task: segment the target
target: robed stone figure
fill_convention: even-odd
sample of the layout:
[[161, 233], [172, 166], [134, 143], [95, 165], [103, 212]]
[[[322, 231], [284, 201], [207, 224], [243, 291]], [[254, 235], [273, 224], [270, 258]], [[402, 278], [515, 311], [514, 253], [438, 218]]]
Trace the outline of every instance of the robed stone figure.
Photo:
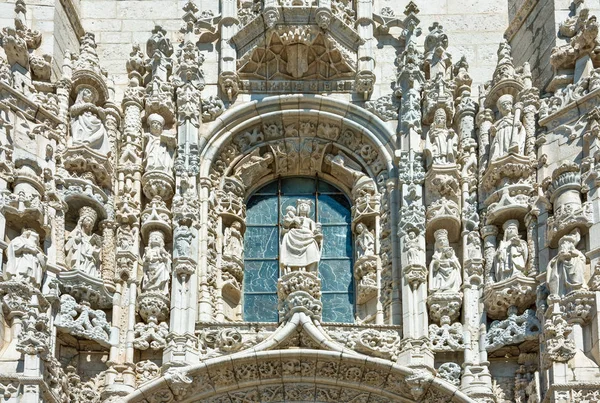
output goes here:
[[547, 284], [551, 295], [563, 296], [575, 290], [587, 288], [584, 278], [584, 274], [586, 263], [585, 255], [575, 247], [580, 241], [580, 232], [576, 229], [571, 234], [565, 235], [559, 240], [558, 254], [549, 263], [547, 271]]
[[296, 203], [296, 208], [289, 206], [283, 221], [283, 235], [281, 243], [280, 256], [280, 265], [283, 275], [294, 271], [303, 271], [316, 272], [321, 255], [323, 237], [320, 224], [315, 222], [309, 217], [312, 201], [310, 200], [299, 199]]

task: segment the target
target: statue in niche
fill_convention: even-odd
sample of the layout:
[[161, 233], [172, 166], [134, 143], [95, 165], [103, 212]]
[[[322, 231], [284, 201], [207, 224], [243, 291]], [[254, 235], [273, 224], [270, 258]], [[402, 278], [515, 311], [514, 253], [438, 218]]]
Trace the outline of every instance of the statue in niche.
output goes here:
[[322, 241], [323, 237], [320, 223], [316, 223], [309, 217], [312, 201], [304, 199], [297, 199], [295, 211], [291, 208], [287, 208], [287, 212], [284, 217], [283, 232], [280, 251], [280, 265], [283, 275], [294, 271], [300, 271], [317, 272], [318, 263], [321, 257]]
[[105, 116], [105, 112], [94, 104], [94, 91], [88, 87], [82, 87], [79, 91], [75, 102], [70, 111], [72, 120], [71, 127], [72, 145], [84, 145], [104, 155], [108, 154], [110, 150], [110, 145], [106, 128], [103, 123]]
[[149, 116], [147, 120], [150, 132], [150, 133], [146, 135], [147, 141], [145, 152], [145, 167], [146, 171], [156, 171], [171, 172], [173, 168], [173, 158], [167, 147], [167, 141], [175, 139], [168, 136], [163, 136], [163, 131], [165, 122], [162, 116], [154, 113]]
[[478, 259], [482, 258], [481, 241], [479, 234], [475, 231], [471, 231], [467, 236], [467, 255], [468, 259]]
[[239, 221], [234, 221], [231, 225], [225, 229], [224, 234], [224, 255], [234, 257], [239, 259], [243, 259], [243, 245], [242, 226]]
[[516, 275], [524, 273], [528, 256], [528, 247], [526, 241], [521, 239], [518, 232], [519, 222], [516, 220], [508, 220], [503, 226], [504, 232], [504, 236], [497, 249], [494, 258], [493, 267], [496, 282], [506, 280]]
[[168, 296], [169, 289], [169, 283], [171, 275], [171, 257], [165, 248], [164, 234], [160, 231], [152, 231], [149, 236], [148, 246], [145, 249], [143, 260], [143, 269], [144, 273], [141, 285], [142, 292], [157, 292]]
[[7, 256], [8, 260], [4, 276], [6, 280], [29, 283], [36, 287], [40, 287], [41, 285], [46, 260], [42, 250], [39, 245], [39, 234], [33, 230], [28, 228], [24, 228], [19, 236], [13, 239], [10, 243], [7, 250]]
[[438, 108], [435, 112], [434, 121], [429, 130], [430, 150], [430, 160], [428, 165], [435, 164], [454, 164], [456, 161], [456, 157], [458, 149], [457, 141], [457, 137], [453, 129], [448, 129], [446, 111], [442, 108]]
[[404, 244], [404, 250], [407, 257], [407, 261], [408, 265], [424, 265], [424, 258], [425, 251], [421, 245], [417, 231], [414, 229], [409, 229], [405, 237]]
[[434, 232], [435, 242], [435, 251], [432, 258], [429, 269], [429, 288], [430, 292], [443, 293], [454, 293], [459, 292], [462, 283], [460, 262], [456, 256], [454, 249], [449, 245], [447, 229], [440, 229]]
[[100, 255], [102, 247], [101, 237], [92, 233], [95, 224], [97, 219], [97, 213], [93, 208], [85, 206], [79, 209], [79, 219], [76, 226], [69, 236], [65, 245], [65, 250], [67, 253], [66, 263], [68, 268], [72, 270], [78, 270], [93, 277], [99, 277], [99, 273]]
[[360, 223], [356, 227], [356, 238], [355, 245], [357, 253], [357, 258], [361, 259], [360, 258], [364, 256], [371, 256], [375, 254], [375, 240], [374, 236], [368, 229], [364, 224]]
[[547, 273], [547, 284], [551, 295], [563, 296], [573, 291], [587, 288], [584, 278], [584, 272], [586, 264], [586, 259], [584, 254], [575, 247], [580, 241], [579, 229], [576, 229], [568, 235], [564, 235], [559, 241], [558, 254], [549, 263]]
[[190, 255], [191, 244], [194, 237], [194, 235], [189, 227], [185, 225], [180, 225], [175, 227], [174, 234], [174, 252], [175, 257], [189, 257]]
[[490, 160], [496, 159], [511, 153], [516, 154], [523, 154], [526, 137], [525, 129], [518, 116], [513, 113], [513, 96], [509, 94], [505, 94], [500, 97], [497, 102], [497, 107], [500, 114], [501, 118], [495, 122], [490, 131], [491, 138], [490, 153]]

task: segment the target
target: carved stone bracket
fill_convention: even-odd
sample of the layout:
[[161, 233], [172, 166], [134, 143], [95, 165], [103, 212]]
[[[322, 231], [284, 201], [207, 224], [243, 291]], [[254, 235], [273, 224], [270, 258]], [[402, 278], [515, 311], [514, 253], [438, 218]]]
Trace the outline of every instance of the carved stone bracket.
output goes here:
[[537, 284], [534, 279], [519, 274], [502, 281], [492, 284], [485, 285], [483, 300], [488, 316], [493, 319], [502, 319], [506, 318], [510, 307], [514, 306], [521, 312], [530, 307], [536, 301], [536, 292]]
[[404, 267], [403, 272], [406, 282], [410, 285], [412, 289], [416, 289], [419, 285], [424, 283], [427, 281], [428, 269], [424, 265], [416, 264], [411, 264]]
[[95, 309], [107, 309], [112, 307], [112, 294], [106, 288], [102, 280], [98, 278], [89, 276], [78, 270], [72, 270], [60, 273], [58, 277], [60, 282], [60, 289], [63, 294], [68, 294], [79, 303], [84, 303]]
[[156, 323], [165, 321], [168, 317], [169, 311], [170, 309], [169, 298], [163, 294], [159, 292], [148, 291], [141, 294], [138, 299], [138, 308], [140, 316], [148, 323], [152, 322]]
[[427, 304], [429, 307], [430, 318], [436, 323], [447, 322], [452, 322], [457, 319], [460, 314], [463, 297], [462, 293], [440, 292], [435, 292], [427, 297]]

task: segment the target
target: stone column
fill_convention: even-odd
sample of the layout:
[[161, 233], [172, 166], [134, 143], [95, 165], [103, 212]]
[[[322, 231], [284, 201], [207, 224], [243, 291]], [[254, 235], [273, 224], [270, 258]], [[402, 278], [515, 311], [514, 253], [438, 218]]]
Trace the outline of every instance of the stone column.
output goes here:
[[[236, 62], [237, 62], [237, 52], [234, 45], [230, 40], [237, 32], [239, 27], [239, 22], [237, 14], [237, 0], [225, 0], [221, 2], [220, 41], [221, 50], [220, 53], [220, 66], [219, 83], [223, 92], [227, 97], [230, 102], [234, 100], [239, 90]], [[269, 1], [265, 1], [265, 10], [269, 7], [277, 7], [275, 3], [270, 5]], [[277, 13], [276, 8], [273, 8], [274, 12]]]
[[364, 40], [363, 44], [358, 47], [358, 67], [356, 76], [355, 87], [356, 92], [362, 99], [367, 100], [373, 90], [376, 78], [373, 72], [375, 68], [373, 26], [374, 26], [373, 15], [373, 2], [370, 0], [357, 0], [357, 14], [356, 29], [360, 37]]
[[208, 231], [209, 219], [210, 197], [212, 186], [212, 182], [207, 178], [201, 178], [199, 191], [200, 201], [200, 243], [199, 248], [200, 252], [199, 261], [199, 278], [200, 282], [199, 291], [199, 299], [198, 303], [199, 319], [200, 322], [209, 322], [213, 320], [213, 307], [211, 302], [210, 291], [208, 287], [208, 267], [209, 263], [208, 244]]

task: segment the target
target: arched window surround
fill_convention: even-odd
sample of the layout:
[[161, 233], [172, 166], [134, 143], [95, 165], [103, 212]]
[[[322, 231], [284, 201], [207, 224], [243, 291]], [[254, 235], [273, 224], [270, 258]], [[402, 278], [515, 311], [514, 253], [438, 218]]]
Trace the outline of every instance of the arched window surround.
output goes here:
[[347, 194], [317, 176], [312, 177], [302, 176], [290, 176], [271, 181], [254, 191], [246, 201], [247, 209], [245, 243], [243, 306], [243, 318], [248, 321], [277, 321], [277, 280], [280, 276], [279, 255], [281, 251], [282, 223], [287, 207], [295, 206], [297, 199], [309, 199], [314, 203], [311, 209], [310, 217], [322, 226], [324, 234], [321, 260], [319, 264], [319, 275], [321, 279], [321, 297], [323, 304], [323, 322], [354, 323], [354, 278], [353, 274], [354, 242], [351, 226], [351, 201]]

